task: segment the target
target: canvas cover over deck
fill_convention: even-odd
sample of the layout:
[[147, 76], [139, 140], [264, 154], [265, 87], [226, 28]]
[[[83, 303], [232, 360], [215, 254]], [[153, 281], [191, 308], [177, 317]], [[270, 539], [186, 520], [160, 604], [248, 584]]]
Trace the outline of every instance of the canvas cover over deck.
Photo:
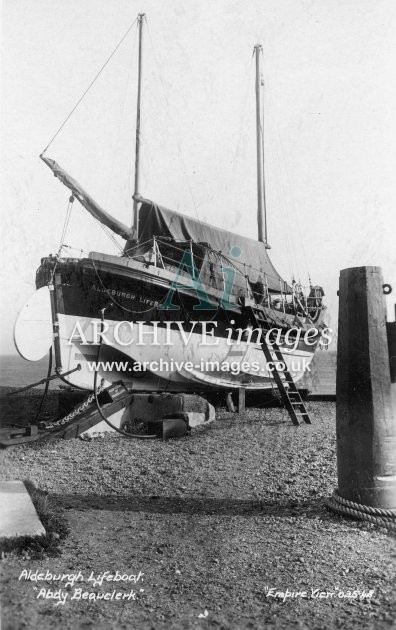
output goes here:
[[[207, 245], [213, 250], [230, 259], [243, 275], [246, 275], [251, 283], [267, 286], [270, 291], [277, 292], [291, 293], [292, 289], [280, 276], [269, 258], [267, 250], [263, 243], [252, 239], [189, 217], [177, 212], [158, 205], [150, 200], [139, 198], [140, 204], [138, 219], [138, 242], [134, 230], [116, 219], [101, 207], [84, 189], [77, 181], [73, 178], [55, 161], [42, 155], [41, 158], [63, 184], [71, 190], [73, 194], [88, 211], [91, 215], [127, 241], [124, 252], [127, 252], [138, 243], [146, 243], [154, 237], [168, 238], [177, 241], [191, 241]], [[240, 256], [236, 257], [231, 254], [234, 247], [240, 248]]]
[[[208, 245], [215, 251], [230, 259], [233, 263], [242, 273], [247, 275], [252, 285], [260, 282], [264, 284], [266, 280], [271, 291], [291, 293], [292, 289], [281, 277], [273, 265], [268, 255], [268, 251], [263, 243], [214, 226], [158, 205], [148, 199], [142, 199], [139, 212], [138, 225], [139, 242], [143, 243], [150, 240], [153, 236], [170, 238], [176, 241], [191, 241]], [[231, 252], [237, 246], [241, 252], [239, 257], [232, 256]], [[126, 245], [125, 251], [134, 244], [130, 241]]]

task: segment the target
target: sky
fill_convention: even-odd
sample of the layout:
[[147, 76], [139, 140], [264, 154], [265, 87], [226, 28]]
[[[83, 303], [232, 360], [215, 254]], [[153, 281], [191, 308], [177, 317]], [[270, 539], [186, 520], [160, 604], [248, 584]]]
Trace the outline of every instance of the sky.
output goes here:
[[[14, 353], [12, 330], [17, 313], [35, 289], [35, 273], [42, 257], [58, 251], [69, 194], [38, 157], [139, 13], [146, 13], [143, 42], [142, 157], [141, 193], [160, 204], [253, 238], [257, 235], [256, 215], [255, 108], [253, 45], [263, 44], [265, 172], [270, 257], [282, 276], [324, 286], [330, 326], [336, 327], [338, 278], [341, 268], [369, 265], [382, 267], [385, 281], [395, 288], [387, 300], [389, 318], [393, 321], [396, 285], [396, 83], [396, 3], [392, 0], [188, 0], [34, 0], [3, 0], [1, 73], [2, 199], [1, 325], [0, 354]], [[105, 208], [124, 223], [131, 224], [134, 160], [134, 136], [137, 66], [137, 26], [133, 25], [130, 33], [45, 154], [59, 162]], [[115, 253], [119, 250], [89, 214], [75, 202], [65, 240], [71, 256], [94, 250]]]

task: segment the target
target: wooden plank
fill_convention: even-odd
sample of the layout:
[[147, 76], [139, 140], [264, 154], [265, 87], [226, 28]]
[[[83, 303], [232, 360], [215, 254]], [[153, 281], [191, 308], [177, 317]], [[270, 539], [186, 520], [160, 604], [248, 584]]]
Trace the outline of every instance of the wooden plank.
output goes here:
[[242, 412], [245, 411], [245, 388], [242, 387], [238, 389], [238, 412]]

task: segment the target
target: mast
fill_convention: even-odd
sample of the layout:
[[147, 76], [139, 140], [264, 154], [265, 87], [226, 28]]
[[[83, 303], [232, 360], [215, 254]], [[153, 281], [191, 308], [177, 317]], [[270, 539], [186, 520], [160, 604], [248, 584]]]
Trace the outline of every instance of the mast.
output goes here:
[[137, 235], [138, 226], [137, 209], [139, 201], [137, 199], [140, 195], [139, 191], [140, 175], [140, 134], [141, 118], [140, 114], [141, 110], [141, 94], [142, 72], [142, 51], [143, 29], [143, 21], [146, 15], [142, 13], [138, 15], [137, 21], [139, 29], [139, 45], [138, 68], [138, 85], [137, 100], [136, 123], [136, 133], [135, 156], [135, 174], [133, 202], [133, 225]]
[[264, 170], [263, 166], [264, 158], [263, 151], [264, 147], [263, 136], [263, 131], [261, 117], [261, 83], [260, 60], [260, 52], [262, 55], [262, 47], [259, 43], [254, 46], [254, 52], [256, 64], [256, 129], [257, 151], [257, 211], [258, 233], [258, 240], [264, 243], [266, 248], [270, 248], [267, 238], [267, 228], [266, 205], [265, 193]]

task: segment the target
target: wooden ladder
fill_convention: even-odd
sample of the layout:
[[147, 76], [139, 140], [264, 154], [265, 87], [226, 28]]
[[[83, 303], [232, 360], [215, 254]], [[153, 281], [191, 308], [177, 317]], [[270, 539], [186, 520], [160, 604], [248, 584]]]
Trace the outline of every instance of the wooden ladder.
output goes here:
[[[265, 336], [261, 341], [261, 347], [267, 362], [271, 362], [275, 365], [272, 373], [274, 377], [276, 385], [281, 395], [282, 400], [287, 410], [294, 425], [299, 426], [301, 420], [308, 424], [311, 424], [311, 419], [291, 374], [287, 368], [283, 355], [278, 345], [274, 343], [270, 346], [266, 343]], [[253, 325], [260, 329], [260, 322], [264, 322], [261, 311], [257, 310], [250, 306], [248, 309]], [[285, 370], [277, 370], [276, 365], [277, 362], [282, 362], [285, 366]], [[275, 362], [271, 353], [275, 354], [276, 360]]]

